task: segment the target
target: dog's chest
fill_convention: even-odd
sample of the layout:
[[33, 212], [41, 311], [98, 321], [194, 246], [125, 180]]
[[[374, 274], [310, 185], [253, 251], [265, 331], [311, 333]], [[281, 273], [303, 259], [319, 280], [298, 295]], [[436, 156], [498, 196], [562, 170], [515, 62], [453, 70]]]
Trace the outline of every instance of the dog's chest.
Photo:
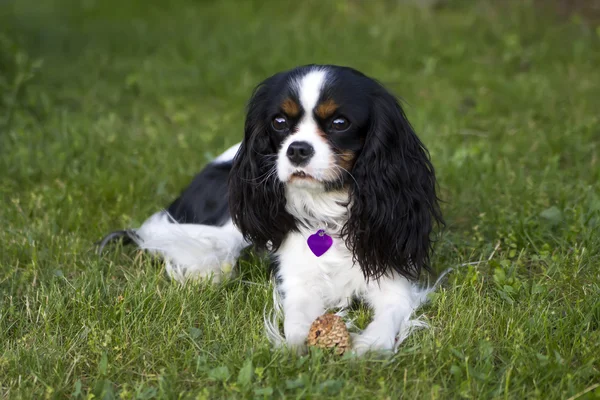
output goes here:
[[361, 295], [365, 288], [366, 283], [358, 265], [353, 265], [352, 255], [346, 246], [343, 240], [334, 234], [332, 246], [323, 254], [319, 258], [314, 254], [307, 242], [310, 235], [317, 232], [303, 231], [290, 234], [277, 252], [279, 263], [278, 277], [281, 281], [281, 287], [284, 291], [297, 289], [301, 287], [314, 293], [322, 298], [328, 307], [346, 306], [353, 297]]

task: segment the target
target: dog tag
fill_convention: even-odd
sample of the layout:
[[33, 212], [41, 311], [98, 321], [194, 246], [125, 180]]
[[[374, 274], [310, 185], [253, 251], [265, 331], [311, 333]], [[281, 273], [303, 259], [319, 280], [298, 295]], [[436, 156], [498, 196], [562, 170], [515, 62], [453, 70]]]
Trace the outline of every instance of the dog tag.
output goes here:
[[332, 237], [326, 234], [324, 230], [320, 230], [308, 238], [307, 241], [308, 246], [313, 253], [314, 253], [316, 257], [319, 257], [329, 250], [333, 243]]

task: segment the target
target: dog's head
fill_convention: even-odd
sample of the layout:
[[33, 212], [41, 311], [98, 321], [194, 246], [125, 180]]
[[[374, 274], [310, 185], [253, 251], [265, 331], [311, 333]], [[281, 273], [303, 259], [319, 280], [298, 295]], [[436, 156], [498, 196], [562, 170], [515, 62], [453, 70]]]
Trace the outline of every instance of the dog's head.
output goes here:
[[437, 199], [435, 175], [426, 150], [414, 132], [396, 98], [377, 82], [355, 70], [346, 67], [309, 65], [277, 74], [267, 79], [256, 88], [249, 103], [243, 142], [235, 159], [230, 178], [230, 208], [233, 220], [246, 238], [259, 248], [278, 249], [287, 233], [296, 230], [297, 221], [286, 209], [286, 187], [322, 192], [346, 190], [349, 194], [347, 219], [341, 233], [366, 277], [378, 277], [392, 270], [410, 278], [418, 277], [421, 267], [428, 267], [433, 224], [442, 221]]

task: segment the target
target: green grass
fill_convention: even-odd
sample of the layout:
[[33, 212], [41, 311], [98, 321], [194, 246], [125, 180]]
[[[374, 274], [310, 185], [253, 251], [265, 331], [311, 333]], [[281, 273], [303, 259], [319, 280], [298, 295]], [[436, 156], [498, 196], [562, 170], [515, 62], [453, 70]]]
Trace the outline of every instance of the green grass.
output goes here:
[[[113, 1], [0, 1], [0, 398], [223, 398], [457, 398], [600, 398], [600, 296], [600, 30], [583, 16], [561, 19], [536, 3], [450, 1], [440, 8], [421, 8], [394, 1], [177, 1]], [[99, 259], [92, 244], [109, 230], [136, 225], [172, 199], [207, 161], [241, 138], [245, 103], [255, 84], [277, 71], [312, 62], [350, 65], [378, 78], [405, 100], [407, 114], [430, 151], [438, 174], [448, 226], [436, 247], [435, 269], [456, 268], [421, 313], [432, 327], [412, 335], [392, 359], [339, 357], [316, 350], [305, 358], [270, 348], [262, 328], [263, 306], [271, 302], [268, 276], [260, 259], [244, 265], [242, 275], [224, 283], [181, 286], [166, 279], [162, 265], [130, 249], [116, 249]]]

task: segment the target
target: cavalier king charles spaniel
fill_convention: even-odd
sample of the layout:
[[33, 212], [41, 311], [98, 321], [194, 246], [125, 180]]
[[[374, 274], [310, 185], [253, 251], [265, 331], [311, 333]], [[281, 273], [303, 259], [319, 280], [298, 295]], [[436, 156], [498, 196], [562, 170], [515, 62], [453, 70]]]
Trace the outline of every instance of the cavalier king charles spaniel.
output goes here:
[[211, 277], [214, 281], [230, 271], [243, 249], [249, 246], [271, 254], [274, 268], [276, 309], [283, 310], [283, 337], [275, 320], [265, 318], [268, 336], [276, 342], [298, 349], [303, 349], [312, 322], [330, 308], [347, 306], [356, 298], [373, 308], [373, 321], [353, 339], [354, 351], [361, 354], [369, 350], [394, 350], [413, 328], [424, 324], [410, 317], [431, 289], [421, 288], [415, 283], [422, 269], [429, 270], [433, 226], [443, 222], [436, 194], [435, 174], [426, 149], [413, 130], [397, 99], [378, 82], [351, 68], [328, 65], [309, 65], [279, 73], [265, 80], [255, 89], [248, 106], [243, 140], [207, 165], [168, 208], [151, 216], [140, 228], [114, 232], [104, 238], [99, 248], [116, 238], [122, 238], [163, 257], [168, 275], [181, 282], [190, 278]]

